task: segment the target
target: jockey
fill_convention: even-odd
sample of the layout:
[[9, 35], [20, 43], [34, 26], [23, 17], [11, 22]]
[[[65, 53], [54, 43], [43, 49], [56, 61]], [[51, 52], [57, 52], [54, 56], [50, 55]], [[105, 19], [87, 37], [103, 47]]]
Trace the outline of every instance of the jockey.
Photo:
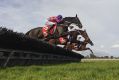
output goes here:
[[[45, 28], [44, 26], [42, 30], [44, 37], [47, 37], [49, 33], [52, 34], [55, 32], [57, 25], [57, 23], [61, 22], [63, 19], [62, 15], [58, 15], [56, 16], [52, 16], [48, 18], [46, 23], [45, 26]], [[51, 33], [50, 30], [53, 29], [53, 31]]]
[[[45, 25], [46, 25], [46, 26], [42, 28], [42, 31], [45, 38], [47, 38], [49, 36], [49, 32], [51, 35], [54, 34], [58, 23], [62, 22], [63, 18], [62, 15], [56, 15], [58, 16], [53, 16], [48, 18], [47, 20], [48, 20]], [[59, 40], [61, 44], [63, 44], [67, 41], [62, 37], [60, 37]]]

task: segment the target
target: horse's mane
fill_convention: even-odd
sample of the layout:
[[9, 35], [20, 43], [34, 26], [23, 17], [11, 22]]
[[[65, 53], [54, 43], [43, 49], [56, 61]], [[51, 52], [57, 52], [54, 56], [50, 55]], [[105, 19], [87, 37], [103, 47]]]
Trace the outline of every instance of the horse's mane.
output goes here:
[[77, 23], [80, 28], [82, 28], [82, 24], [78, 17], [65, 17], [64, 19], [63, 17], [63, 22], [66, 21], [74, 23]]
[[21, 50], [31, 51], [35, 52], [46, 53], [57, 54], [55, 53], [62, 55], [67, 55], [66, 53], [70, 53], [68, 55], [73, 56], [74, 56], [76, 57], [76, 53], [69, 51], [66, 50], [62, 48], [55, 46], [49, 44], [43, 41], [31, 38], [22, 33], [15, 32], [12, 30], [6, 28], [0, 27], [0, 48], [10, 49]]
[[67, 21], [68, 20], [72, 21], [70, 20], [74, 20], [75, 17], [66, 17], [64, 18], [62, 19]]

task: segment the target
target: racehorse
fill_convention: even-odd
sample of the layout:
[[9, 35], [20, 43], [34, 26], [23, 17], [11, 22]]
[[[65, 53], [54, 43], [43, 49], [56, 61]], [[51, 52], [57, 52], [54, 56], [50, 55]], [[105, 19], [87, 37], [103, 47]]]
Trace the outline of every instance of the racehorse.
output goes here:
[[[76, 31], [71, 31], [69, 35], [74, 37], [72, 37], [72, 40], [70, 44], [68, 44], [65, 46], [66, 49], [71, 50], [73, 49], [77, 51], [90, 50], [92, 54], [94, 52], [89, 47], [86, 47], [87, 44], [90, 44], [91, 46], [95, 45], [93, 43], [89, 37], [87, 33], [86, 30], [83, 31], [83, 30], [76, 30]], [[82, 37], [84, 37], [85, 40], [82, 42], [77, 40], [77, 37], [78, 35], [81, 35]], [[79, 46], [80, 45], [80, 46]], [[79, 47], [78, 46], [79, 46]]]
[[[61, 36], [59, 35], [63, 34], [68, 31], [68, 26], [73, 23], [79, 27], [80, 28], [82, 28], [82, 25], [78, 17], [77, 18], [77, 14], [75, 17], [67, 17], [63, 18], [63, 21], [57, 24], [59, 27], [57, 27], [55, 33], [53, 35], [49, 35], [48, 38], [49, 39], [45, 39], [51, 44], [60, 44], [59, 39], [58, 41], [56, 36]], [[26, 33], [26, 35], [32, 38], [39, 39], [44, 39], [44, 37], [42, 31], [42, 27], [39, 27], [32, 29]], [[65, 37], [66, 37], [67, 36], [62, 36]], [[68, 40], [64, 41], [67, 42], [67, 41]], [[61, 26], [63, 27], [60, 27]], [[66, 39], [67, 38], [65, 38], [65, 39]]]

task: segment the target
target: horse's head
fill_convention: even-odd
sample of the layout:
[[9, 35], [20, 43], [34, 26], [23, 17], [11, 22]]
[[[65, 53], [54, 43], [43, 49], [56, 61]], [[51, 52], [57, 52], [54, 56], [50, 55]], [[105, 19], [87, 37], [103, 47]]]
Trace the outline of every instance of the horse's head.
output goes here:
[[69, 25], [73, 23], [75, 24], [80, 28], [82, 28], [82, 25], [77, 15], [77, 13], [75, 17], [67, 17], [63, 18], [63, 22], [67, 23]]
[[76, 13], [76, 16], [75, 16], [77, 27], [78, 25], [80, 29], [81, 28], [83, 27], [81, 22], [78, 17]]
[[94, 45], [90, 38], [89, 37], [85, 29], [84, 31], [80, 31], [82, 36], [85, 38], [85, 42], [90, 44], [92, 47]]

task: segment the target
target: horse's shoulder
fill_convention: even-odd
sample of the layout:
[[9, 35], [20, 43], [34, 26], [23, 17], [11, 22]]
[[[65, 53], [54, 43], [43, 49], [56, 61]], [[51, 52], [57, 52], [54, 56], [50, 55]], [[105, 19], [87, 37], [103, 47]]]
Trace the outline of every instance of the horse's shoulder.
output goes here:
[[37, 27], [34, 29], [41, 29], [43, 27]]
[[43, 29], [41, 28], [43, 27], [36, 27], [34, 28], [30, 29], [32, 30]]

